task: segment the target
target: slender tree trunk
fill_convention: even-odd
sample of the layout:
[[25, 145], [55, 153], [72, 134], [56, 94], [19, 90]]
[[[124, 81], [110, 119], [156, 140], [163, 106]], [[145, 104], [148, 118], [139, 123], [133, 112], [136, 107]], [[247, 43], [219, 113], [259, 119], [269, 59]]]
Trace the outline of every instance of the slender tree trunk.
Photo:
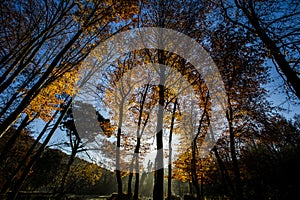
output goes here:
[[[7, 78], [8, 76], [15, 68], [17, 64], [18, 63], [22, 60], [24, 60], [24, 58], [32, 49], [35, 42], [38, 41], [38, 40], [41, 35], [40, 35], [35, 38], [37, 39], [32, 39], [27, 45], [22, 48], [22, 50], [19, 50], [19, 54], [17, 57], [16, 53], [14, 56], [10, 56], [8, 55], [4, 57], [1, 59], [0, 64], [2, 66], [7, 66], [9, 61], [13, 58], [14, 58], [14, 62], [11, 64], [10, 65], [5, 72], [1, 75], [0, 80], [0, 93], [4, 91], [6, 88], [2, 85], [6, 85], [4, 83], [8, 82], [7, 81], [6, 79], [8, 79], [11, 77]], [[23, 64], [22, 68], [19, 66], [17, 68], [13, 73], [13, 74], [17, 72], [18, 75], [21, 71], [20, 70], [24, 69], [25, 66]]]
[[[145, 181], [147, 177], [147, 173], [146, 172], [142, 172], [142, 173], [139, 186], [140, 189], [139, 190], [141, 193], [145, 195], [144, 192], [145, 194], [145, 188], [142, 186], [144, 186], [146, 181]], [[149, 187], [150, 187], [150, 185], [146, 185]]]
[[200, 199], [202, 198], [198, 181], [197, 169], [196, 162], [197, 164], [197, 159], [196, 155], [198, 150], [197, 143], [199, 137], [200, 135], [200, 145], [202, 145], [203, 140], [205, 136], [205, 134], [201, 134], [201, 129], [204, 119], [208, 112], [209, 93], [207, 93], [206, 96], [204, 105], [204, 109], [200, 119], [199, 122], [197, 133], [194, 139], [193, 138], [192, 151], [192, 163], [191, 161], [192, 167], [192, 182], [196, 190], [197, 198]]
[[233, 165], [234, 174], [235, 178], [236, 192], [237, 199], [243, 199], [242, 192], [242, 187], [241, 182], [240, 171], [237, 157], [235, 145], [235, 138], [233, 126], [233, 111], [230, 99], [228, 97], [228, 109], [226, 113], [226, 115], [228, 122], [229, 128], [230, 146], [230, 152]]
[[157, 149], [157, 153], [155, 161], [155, 178], [153, 194], [153, 199], [159, 200], [163, 200], [164, 195], [163, 190], [164, 192], [164, 174], [163, 153], [163, 123], [164, 109], [165, 99], [164, 94], [165, 74], [165, 66], [161, 66], [160, 69], [160, 74], [159, 95], [159, 106], [157, 115], [156, 142]]
[[198, 180], [197, 169], [196, 164], [197, 160], [196, 156], [197, 146], [197, 142], [194, 138], [192, 150], [192, 181], [194, 188], [195, 186], [197, 197], [197, 199], [200, 199], [200, 190]]
[[201, 195], [200, 193], [201, 197], [202, 199], [204, 195], [204, 190], [203, 185], [204, 187], [203, 181], [204, 183], [204, 177], [202, 173], [201, 176], [201, 180], [200, 184], [201, 190]]
[[120, 165], [120, 156], [121, 138], [121, 134], [122, 130], [121, 130], [123, 119], [123, 106], [124, 102], [122, 101], [120, 105], [119, 112], [119, 118], [117, 134], [117, 139], [116, 156], [116, 177], [117, 181], [118, 195], [120, 197], [123, 195], [122, 186], [121, 172]]
[[[153, 192], [153, 199], [158, 200], [163, 200], [164, 198], [164, 174], [163, 151], [163, 121], [164, 111], [165, 97], [164, 93], [165, 87], [165, 82], [166, 76], [165, 78], [166, 67], [161, 65], [165, 64], [165, 60], [164, 51], [159, 49], [158, 52], [158, 63], [161, 64], [159, 68], [159, 74], [160, 78], [159, 83], [159, 106], [157, 116], [156, 138], [157, 156], [156, 154], [155, 165], [154, 187]], [[165, 4], [164, 0], [159, 0], [158, 5], [159, 3], [158, 18], [158, 26], [162, 28], [164, 28], [165, 20], [166, 19], [164, 9]], [[161, 47], [163, 47], [164, 43], [161, 36], [158, 40], [158, 45]]]
[[63, 174], [59, 190], [59, 194], [57, 198], [58, 199], [62, 199], [60, 198], [64, 195], [65, 191], [65, 186], [66, 180], [72, 165], [74, 163], [75, 157], [77, 152], [73, 151], [72, 151], [71, 155], [66, 167], [64, 174]]
[[228, 188], [229, 188], [232, 194], [233, 194], [234, 196], [235, 192], [232, 182], [226, 169], [225, 165], [220, 156], [218, 152], [216, 147], [214, 147], [213, 150], [215, 154], [220, 170], [221, 174], [222, 182], [225, 194], [229, 193], [228, 192]]
[[133, 158], [130, 165], [130, 171], [128, 179], [128, 183], [127, 192], [128, 195], [132, 196], [132, 186], [133, 172], [133, 164], [134, 158]]
[[189, 194], [192, 195], [193, 195], [193, 186], [191, 180], [188, 180], [188, 186]]
[[135, 163], [135, 170], [136, 176], [134, 194], [133, 198], [134, 200], [138, 200], [139, 188], [139, 154], [141, 139], [142, 136], [147, 123], [149, 118], [149, 113], [143, 125], [143, 128], [141, 132], [141, 128], [142, 120], [144, 106], [146, 99], [147, 93], [149, 88], [149, 84], [147, 84], [147, 85], [144, 92], [142, 96], [142, 99], [140, 103], [139, 114], [138, 121], [138, 125], [136, 135], [137, 142], [134, 153]]
[[138, 200], [139, 188], [139, 154], [140, 142], [140, 138], [138, 138], [137, 144], [137, 148], [135, 152], [136, 152], [135, 155], [136, 156], [135, 163], [135, 174], [136, 172], [135, 177], [136, 177], [135, 182], [135, 186], [133, 199], [136, 200]]
[[176, 108], [177, 104], [177, 99], [176, 97], [175, 101], [172, 114], [171, 123], [169, 139], [169, 155], [168, 172], [168, 200], [171, 200], [172, 192], [172, 161], [172, 137], [174, 125], [175, 117]]
[[75, 136], [76, 137], [74, 142], [72, 142], [72, 133], [68, 133], [70, 134], [70, 140], [72, 151], [70, 158], [68, 162], [64, 173], [62, 177], [58, 199], [62, 199], [61, 198], [64, 194], [66, 192], [65, 189], [65, 184], [72, 165], [74, 163], [76, 154], [77, 154], [81, 139], [80, 138], [78, 134], [74, 134]]

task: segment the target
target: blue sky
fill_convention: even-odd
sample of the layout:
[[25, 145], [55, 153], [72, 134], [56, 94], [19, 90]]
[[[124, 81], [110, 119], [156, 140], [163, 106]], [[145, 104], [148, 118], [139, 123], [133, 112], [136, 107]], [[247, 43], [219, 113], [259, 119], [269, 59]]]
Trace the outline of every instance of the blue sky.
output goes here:
[[284, 110], [279, 111], [280, 114], [289, 119], [293, 118], [295, 114], [300, 114], [300, 105], [299, 100], [295, 96], [294, 94], [294, 99], [291, 100], [287, 93], [286, 89], [284, 85], [284, 82], [282, 78], [278, 73], [275, 68], [275, 67], [271, 61], [267, 62], [267, 64], [272, 67], [271, 68], [269, 74], [270, 72], [270, 77], [272, 81], [266, 85], [266, 90], [267, 88], [269, 97], [267, 97], [267, 100], [271, 102], [273, 106], [277, 106], [283, 109]]

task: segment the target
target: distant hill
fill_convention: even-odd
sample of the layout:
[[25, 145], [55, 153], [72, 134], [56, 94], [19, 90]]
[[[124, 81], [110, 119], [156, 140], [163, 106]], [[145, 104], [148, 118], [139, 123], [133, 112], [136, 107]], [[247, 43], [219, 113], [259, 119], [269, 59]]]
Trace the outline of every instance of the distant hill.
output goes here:
[[[98, 195], [110, 194], [116, 191], [115, 177], [113, 173], [95, 164], [90, 163], [85, 160], [76, 157], [68, 175], [65, 188], [68, 193], [77, 194], [100, 194]], [[24, 191], [37, 191], [54, 192], [58, 191], [61, 183], [63, 172], [64, 174], [70, 156], [60, 150], [56, 149], [47, 148], [43, 154], [38, 160], [32, 169], [22, 189]], [[0, 189], [6, 183], [4, 182], [11, 180], [12, 173], [25, 155], [26, 153], [34, 142], [34, 140], [27, 131], [22, 131], [21, 134], [13, 148], [9, 150], [6, 154], [4, 161], [0, 166]], [[2, 152], [5, 144], [10, 136], [16, 130], [12, 129], [4, 137], [0, 139], [0, 152]]]

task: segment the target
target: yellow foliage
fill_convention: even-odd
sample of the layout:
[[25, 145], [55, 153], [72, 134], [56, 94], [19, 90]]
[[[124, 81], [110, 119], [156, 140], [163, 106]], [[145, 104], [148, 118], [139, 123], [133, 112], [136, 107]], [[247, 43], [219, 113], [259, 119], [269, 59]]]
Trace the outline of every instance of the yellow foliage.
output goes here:
[[[192, 180], [192, 171], [193, 169], [192, 164], [193, 166], [192, 157], [192, 150], [193, 149], [189, 148], [184, 152], [182, 153], [178, 159], [174, 162], [175, 166], [173, 170], [173, 178], [174, 178], [183, 182], [190, 181]], [[196, 171], [198, 179], [204, 178], [204, 183], [209, 181], [209, 174], [216, 170], [217, 170], [217, 168], [210, 154], [205, 158], [200, 158], [196, 153]]]
[[37, 114], [37, 118], [39, 118], [43, 120], [44, 121], [49, 121], [52, 117], [52, 111], [60, 109], [60, 104], [64, 102], [64, 100], [60, 98], [59, 97], [58, 95], [64, 94], [72, 96], [76, 93], [76, 87], [75, 85], [79, 78], [79, 73], [77, 69], [67, 72], [60, 78], [54, 81], [46, 87], [41, 89], [40, 93], [30, 102], [29, 106], [25, 109], [25, 113], [31, 118]]

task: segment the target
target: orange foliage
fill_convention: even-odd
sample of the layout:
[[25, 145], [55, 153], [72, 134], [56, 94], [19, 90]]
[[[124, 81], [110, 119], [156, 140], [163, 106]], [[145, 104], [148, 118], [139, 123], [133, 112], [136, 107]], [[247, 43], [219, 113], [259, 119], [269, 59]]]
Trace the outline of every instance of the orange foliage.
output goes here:
[[77, 69], [65, 73], [61, 78], [57, 79], [50, 84], [46, 87], [41, 89], [41, 90], [38, 96], [37, 96], [30, 102], [29, 106], [25, 109], [25, 113], [31, 118], [37, 114], [37, 118], [39, 118], [43, 120], [44, 121], [49, 121], [52, 117], [52, 111], [60, 109], [60, 104], [64, 102], [64, 100], [59, 96], [62, 94], [70, 95], [71, 96], [75, 94], [76, 92], [76, 87], [75, 85], [79, 78], [79, 74]]

